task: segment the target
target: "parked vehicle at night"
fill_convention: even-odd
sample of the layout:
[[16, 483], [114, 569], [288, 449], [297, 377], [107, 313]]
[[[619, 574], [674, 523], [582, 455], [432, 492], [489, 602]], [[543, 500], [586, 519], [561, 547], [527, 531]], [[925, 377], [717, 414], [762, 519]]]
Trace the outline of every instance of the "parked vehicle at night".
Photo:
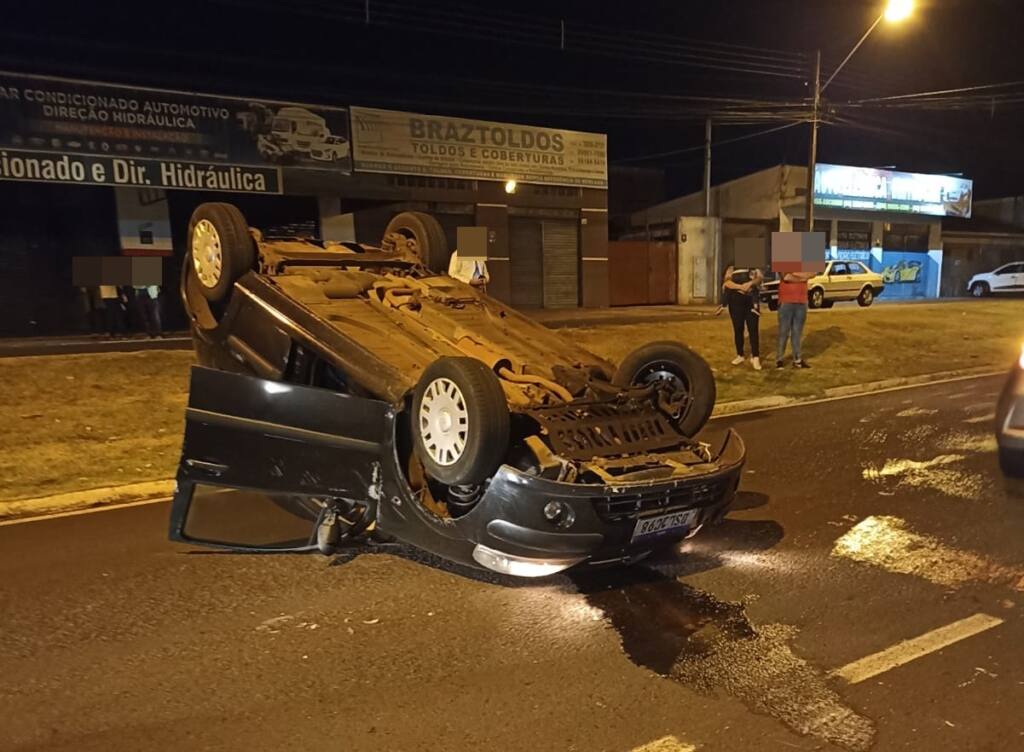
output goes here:
[[746, 449], [731, 429], [716, 449], [695, 439], [713, 409], [716, 389], [710, 368], [699, 356], [676, 342], [652, 342], [630, 353], [617, 367], [472, 287], [435, 271], [446, 268], [449, 254], [442, 228], [430, 215], [402, 213], [390, 222], [381, 247], [262, 236], [230, 204], [202, 204], [192, 215], [181, 289], [200, 365], [193, 368], [170, 532], [173, 540], [255, 550], [333, 550], [373, 538], [392, 537], [455, 562], [520, 576], [541, 576], [574, 566], [633, 562], [724, 517], [738, 485]]
[[1024, 293], [1024, 262], [1014, 262], [1003, 265], [991, 272], [974, 275], [968, 282], [967, 287], [968, 292], [974, 297], [984, 297], [992, 294], [1009, 293]]
[[[886, 287], [881, 275], [871, 271], [860, 261], [828, 261], [824, 272], [808, 280], [808, 303], [811, 308], [830, 308], [837, 302], [856, 300], [861, 307], [870, 306]], [[778, 279], [766, 281], [762, 286], [761, 298], [763, 302], [767, 303], [770, 310], [778, 310]]]
[[996, 419], [996, 436], [999, 449], [999, 461], [1003, 473], [1010, 477], [1024, 478], [1024, 345], [1021, 354], [1011, 371], [997, 404]]

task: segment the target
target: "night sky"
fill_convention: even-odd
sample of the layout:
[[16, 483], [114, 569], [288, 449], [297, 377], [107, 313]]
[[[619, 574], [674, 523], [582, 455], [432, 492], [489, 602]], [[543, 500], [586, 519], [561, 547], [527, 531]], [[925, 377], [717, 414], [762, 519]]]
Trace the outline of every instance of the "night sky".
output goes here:
[[[879, 14], [884, 3], [861, 0], [708, 0], [702, 3], [660, 0], [607, 3], [577, 0], [478, 4], [405, 0], [370, 0], [370, 24], [365, 23], [365, 0], [221, 0], [217, 2], [115, 3], [33, 2], [7, 8], [0, 36], [0, 66], [7, 70], [343, 105], [359, 104], [607, 132], [611, 163], [667, 168], [670, 195], [699, 189], [703, 158], [699, 149], [643, 161], [635, 157], [701, 146], [704, 115], [724, 98], [762, 101], [754, 110], [762, 121], [718, 127], [714, 139], [730, 139], [794, 121], [794, 115], [780, 116], [775, 105], [806, 99], [814, 49], [822, 49], [824, 79]], [[914, 17], [897, 27], [881, 24], [825, 94], [836, 107], [820, 136], [819, 160], [929, 172], [960, 172], [974, 180], [977, 198], [1024, 193], [1024, 84], [997, 90], [1003, 101], [984, 101], [972, 94], [969, 111], [842, 106], [852, 100], [1024, 80], [1024, 2], [1017, 0], [918, 0]], [[806, 164], [808, 126], [800, 125], [715, 149], [715, 183], [781, 162]]]

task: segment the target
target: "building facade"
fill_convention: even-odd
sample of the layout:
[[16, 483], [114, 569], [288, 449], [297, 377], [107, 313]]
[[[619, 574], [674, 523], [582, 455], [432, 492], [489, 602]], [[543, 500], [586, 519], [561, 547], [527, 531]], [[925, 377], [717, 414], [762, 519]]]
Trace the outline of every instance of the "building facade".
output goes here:
[[[932, 298], [940, 296], [943, 260], [942, 219], [938, 211], [970, 215], [971, 182], [947, 176], [928, 176], [832, 165], [818, 165], [825, 171], [816, 173], [814, 231], [825, 233], [826, 259], [857, 259], [881, 274], [886, 281], [886, 298]], [[763, 248], [763, 266], [769, 266], [772, 231], [806, 231], [806, 167], [802, 166], [778, 165], [711, 188], [711, 216], [706, 218], [704, 192], [693, 193], [632, 214], [633, 234], [673, 238], [678, 244], [680, 279], [689, 274], [690, 289], [680, 289], [679, 302], [704, 302], [718, 294], [718, 284], [708, 285], [705, 274], [717, 276], [734, 260], [737, 241], [758, 240]]]
[[517, 306], [559, 308], [608, 304], [606, 138], [601, 134], [404, 112], [259, 100], [0, 72], [0, 265], [0, 293], [8, 312], [0, 321], [0, 336], [45, 335], [88, 331], [93, 322], [90, 291], [75, 283], [73, 259], [84, 256], [156, 256], [162, 258], [162, 305], [165, 329], [182, 328], [186, 324], [176, 291], [185, 251], [188, 220], [193, 208], [206, 200], [237, 203], [251, 224], [269, 232], [377, 244], [392, 215], [409, 209], [436, 215], [454, 250], [459, 226], [487, 227], [490, 294]]

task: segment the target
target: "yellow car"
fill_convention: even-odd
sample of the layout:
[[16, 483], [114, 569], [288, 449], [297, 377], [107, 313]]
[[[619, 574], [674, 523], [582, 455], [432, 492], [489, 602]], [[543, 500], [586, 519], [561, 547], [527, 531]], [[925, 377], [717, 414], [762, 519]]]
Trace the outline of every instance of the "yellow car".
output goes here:
[[[828, 261], [823, 273], [817, 275], [808, 281], [808, 303], [811, 308], [831, 308], [835, 302], [856, 300], [860, 306], [865, 307], [871, 305], [875, 298], [883, 292], [885, 285], [882, 275], [871, 271], [860, 261]], [[778, 281], [765, 283], [762, 289], [762, 298], [772, 311], [778, 308]]]

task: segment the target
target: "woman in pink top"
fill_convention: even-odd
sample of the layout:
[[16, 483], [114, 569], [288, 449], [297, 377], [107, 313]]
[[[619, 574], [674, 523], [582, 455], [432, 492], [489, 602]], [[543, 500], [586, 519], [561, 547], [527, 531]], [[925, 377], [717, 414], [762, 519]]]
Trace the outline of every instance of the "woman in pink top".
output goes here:
[[791, 340], [794, 368], [810, 368], [802, 358], [801, 351], [801, 340], [807, 313], [808, 301], [807, 281], [814, 275], [808, 272], [792, 272], [784, 275], [778, 287], [779, 308], [778, 312], [779, 330], [777, 349], [776, 368], [783, 368], [783, 360], [787, 340]]

